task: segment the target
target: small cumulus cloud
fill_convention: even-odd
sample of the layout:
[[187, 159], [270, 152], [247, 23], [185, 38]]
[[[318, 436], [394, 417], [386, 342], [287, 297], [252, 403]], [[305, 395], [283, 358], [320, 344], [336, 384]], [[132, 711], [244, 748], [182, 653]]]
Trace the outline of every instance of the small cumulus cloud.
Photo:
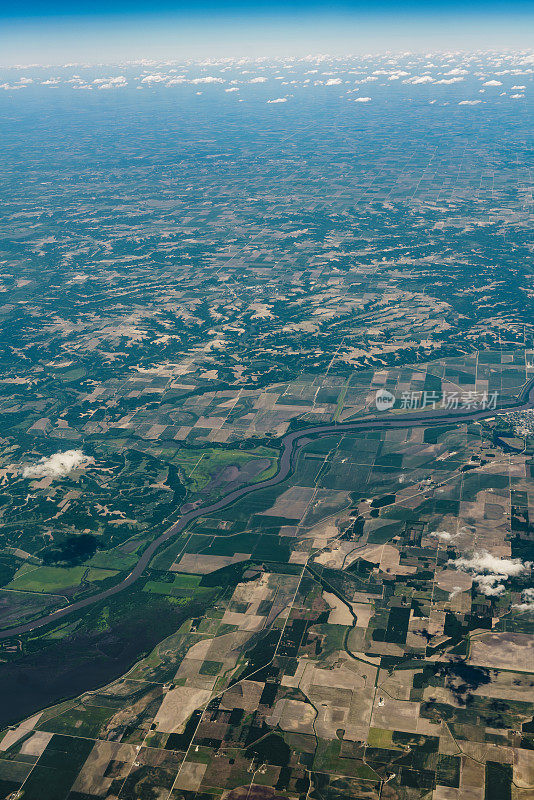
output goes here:
[[432, 531], [429, 535], [438, 539], [443, 542], [448, 542], [452, 541], [457, 538], [458, 534], [453, 534], [447, 531]]
[[158, 83], [165, 82], [169, 77], [159, 74], [150, 74], [145, 76], [141, 79], [141, 83], [146, 84]]
[[468, 535], [473, 532], [465, 526], [461, 526], [456, 533], [452, 533], [444, 530], [431, 531], [428, 535], [434, 537], [438, 539], [442, 542], [447, 543], [459, 538], [464, 535]]
[[521, 603], [517, 604], [513, 604], [513, 608], [520, 611], [534, 611], [534, 588], [527, 588], [522, 591], [521, 598]]
[[485, 82], [481, 85], [486, 86], [494, 86], [492, 87], [502, 86], [502, 82], [495, 80], [490, 80]]
[[370, 97], [358, 97], [356, 98], [348, 98], [353, 101], [351, 102], [365, 103], [369, 102], [373, 99]]
[[505, 590], [504, 582], [508, 576], [502, 575], [478, 575], [474, 578], [480, 592], [489, 597], [502, 595]]
[[480, 104], [483, 101], [479, 100], [463, 100], [458, 103], [458, 105], [468, 106], [472, 106]]
[[274, 104], [285, 103], [287, 102], [287, 98], [274, 98], [276, 99], [267, 100], [267, 103], [270, 104]]
[[200, 84], [220, 84], [225, 83], [225, 80], [221, 78], [212, 76], [207, 76], [205, 77], [195, 78], [190, 81], [193, 85]]
[[79, 449], [77, 450], [70, 450], [57, 453], [49, 457], [43, 457], [37, 463], [25, 466], [22, 473], [24, 478], [41, 478], [48, 477], [57, 478], [64, 477], [70, 473], [74, 469], [87, 466], [95, 462], [91, 456], [87, 456]]
[[102, 79], [94, 79], [93, 84], [97, 86], [99, 90], [107, 90], [117, 88], [123, 88], [127, 86], [127, 82], [125, 76], [119, 76], [110, 78]]
[[325, 86], [333, 86], [342, 84], [342, 80], [339, 78], [331, 78], [325, 82]]
[[266, 77], [258, 76], [259, 77], [252, 78], [249, 82], [252, 84], [256, 84], [268, 82]]
[[507, 559], [495, 556], [486, 551], [476, 552], [469, 558], [461, 557], [449, 562], [454, 565], [465, 571], [496, 574], [504, 574], [509, 577], [518, 576], [530, 568], [532, 562], [524, 562], [518, 558]]
[[517, 577], [530, 569], [532, 562], [525, 562], [518, 558], [507, 559], [494, 556], [487, 551], [476, 552], [470, 557], [461, 557], [449, 560], [448, 564], [473, 575], [473, 579], [481, 593], [487, 596], [500, 596], [505, 590], [505, 582], [511, 577]]
[[434, 83], [434, 78], [427, 74], [420, 76], [415, 76], [412, 78], [408, 79], [403, 83], [415, 84], [413, 85], [421, 84]]
[[227, 80], [213, 76], [207, 76], [195, 78], [188, 78], [184, 75], [172, 75], [159, 73], [147, 74], [141, 79], [140, 83], [150, 86], [160, 84], [164, 84], [165, 87], [187, 84], [193, 85], [206, 84], [224, 84]]
[[[128, 85], [125, 83], [120, 83], [111, 82], [103, 84], [102, 84], [97, 88], [100, 90], [108, 90], [122, 88], [124, 88]], [[90, 88], [88, 87], [84, 87], [81, 86], [77, 88]]]

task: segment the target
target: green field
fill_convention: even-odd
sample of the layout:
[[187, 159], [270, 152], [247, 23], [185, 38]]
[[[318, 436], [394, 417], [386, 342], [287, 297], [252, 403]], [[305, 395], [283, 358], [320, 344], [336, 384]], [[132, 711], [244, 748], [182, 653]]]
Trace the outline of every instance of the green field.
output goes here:
[[[271, 459], [271, 465], [254, 477], [254, 481], [262, 480], [271, 476], [276, 473], [278, 452], [270, 448], [260, 447], [250, 451], [236, 450], [204, 449], [200, 451], [196, 450], [179, 450], [173, 456], [172, 462], [180, 469], [181, 477], [188, 490], [194, 493], [202, 491], [221, 470], [228, 466], [236, 466], [240, 468], [245, 464], [256, 458]], [[224, 490], [224, 482], [219, 488]]]
[[189, 600], [210, 594], [211, 590], [199, 586], [201, 577], [197, 575], [178, 574], [173, 576], [173, 580], [148, 580], [143, 589], [144, 592], [178, 598], [182, 598]]
[[129, 570], [137, 563], [138, 557], [134, 554], [120, 552], [119, 549], [106, 551], [97, 551], [88, 563], [92, 567], [100, 569], [117, 571]]
[[104, 580], [117, 574], [116, 571], [83, 566], [79, 566], [67, 568], [57, 567], [32, 567], [25, 564], [17, 573], [7, 588], [23, 591], [50, 593], [57, 593], [68, 588], [79, 585], [85, 574], [85, 580], [90, 583]]

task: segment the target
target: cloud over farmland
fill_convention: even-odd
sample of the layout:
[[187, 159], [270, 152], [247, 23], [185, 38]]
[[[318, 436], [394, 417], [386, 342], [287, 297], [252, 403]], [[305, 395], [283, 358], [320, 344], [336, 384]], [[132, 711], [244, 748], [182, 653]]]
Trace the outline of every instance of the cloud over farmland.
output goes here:
[[85, 467], [95, 462], [93, 458], [84, 454], [81, 450], [77, 449], [57, 453], [49, 457], [44, 457], [34, 464], [26, 465], [23, 469], [23, 477], [28, 478], [40, 478], [47, 477], [58, 478], [65, 477], [73, 470], [80, 467]]
[[509, 559], [496, 557], [486, 551], [476, 552], [469, 558], [461, 557], [449, 560], [449, 564], [461, 570], [472, 574], [480, 592], [488, 596], [500, 596], [505, 590], [505, 582], [511, 577], [516, 577], [524, 573], [532, 566], [532, 562], [525, 562], [518, 558]]

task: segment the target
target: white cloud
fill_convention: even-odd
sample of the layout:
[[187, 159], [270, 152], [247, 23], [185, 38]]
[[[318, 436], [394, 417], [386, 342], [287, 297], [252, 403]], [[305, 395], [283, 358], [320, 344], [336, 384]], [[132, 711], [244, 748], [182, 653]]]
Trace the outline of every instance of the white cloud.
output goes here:
[[524, 85], [513, 85], [511, 88], [511, 90], [516, 90], [521, 91], [526, 89], [526, 86]]
[[164, 76], [160, 74], [149, 74], [141, 79], [141, 83], [151, 84], [152, 83], [158, 83], [163, 82], [167, 80], [168, 76]]
[[66, 476], [73, 470], [80, 467], [85, 467], [95, 462], [93, 458], [85, 455], [80, 449], [56, 453], [49, 457], [43, 457], [37, 463], [25, 466], [23, 470], [23, 477], [28, 478], [39, 478], [48, 477], [57, 478]]
[[207, 77], [196, 78], [191, 80], [191, 84], [209, 84], [214, 83], [221, 84], [225, 82], [225, 80], [217, 77], [211, 76], [205, 76]]
[[125, 76], [119, 76], [110, 78], [102, 79], [95, 79], [93, 82], [99, 89], [106, 90], [117, 88], [123, 88], [127, 86], [127, 82]]
[[98, 85], [111, 84], [115, 84], [117, 85], [126, 84], [127, 80], [123, 75], [109, 78], [101, 78], [93, 80], [93, 84]]
[[429, 533], [429, 535], [438, 539], [443, 542], [449, 542], [457, 538], [458, 534], [453, 534], [449, 532], [445, 531], [434, 531]]
[[175, 75], [177, 76], [166, 75], [159, 73], [155, 73], [144, 76], [141, 80], [141, 83], [149, 85], [163, 83], [168, 87], [176, 85], [187, 84], [195, 85], [202, 84], [222, 84], [226, 82], [224, 79], [218, 77], [210, 76], [189, 79], [184, 75]]
[[372, 98], [370, 97], [360, 97], [356, 98], [351, 98], [352, 101], [355, 102], [365, 103], [370, 102]]
[[283, 103], [287, 102], [287, 98], [275, 98], [277, 99], [268, 100], [267, 103], [270, 104], [274, 104]]
[[517, 576], [521, 574], [531, 567], [531, 562], [524, 562], [519, 558], [511, 559], [501, 558], [493, 555], [486, 551], [476, 552], [469, 558], [463, 557], [448, 561], [453, 564], [463, 570], [463, 571], [485, 573], [497, 575], [504, 575], [508, 577]]
[[229, 93], [238, 92], [239, 90], [239, 88], [237, 87], [233, 87], [225, 89], [225, 92]]
[[250, 80], [251, 85], [252, 84], [264, 83], [268, 80], [267, 79], [266, 77], [256, 77]]
[[452, 84], [460, 82], [464, 80], [464, 78], [459, 76], [458, 77], [454, 77], [447, 79], [442, 79], [435, 82], [438, 84]]
[[421, 76], [416, 76], [412, 78], [406, 80], [405, 83], [418, 84], [434, 83], [434, 78], [429, 75], [423, 75]]
[[523, 601], [519, 604], [513, 604], [512, 607], [520, 611], [534, 611], [534, 588], [527, 588], [522, 591], [521, 600]]
[[479, 591], [486, 596], [500, 596], [505, 591], [505, 587], [503, 581], [505, 581], [507, 576], [503, 575], [477, 575], [474, 579], [476, 582]]
[[446, 75], [464, 75], [468, 74], [468, 71], [464, 69], [458, 68], [454, 68], [444, 73]]
[[481, 85], [486, 86], [494, 86], [494, 87], [498, 86], [502, 86], [502, 82], [495, 80], [490, 80], [485, 82]]
[[[105, 83], [98, 86], [99, 91], [100, 90], [108, 90], [113, 89], [124, 88], [128, 85], [126, 83], [122, 83], [110, 82], [109, 83]], [[77, 88], [87, 88], [81, 86]], [[86, 87], [89, 88], [91, 87]]]
[[325, 86], [333, 86], [342, 84], [342, 80], [338, 78], [331, 78], [325, 82]]
[[463, 100], [458, 103], [458, 105], [467, 105], [471, 106], [480, 104], [483, 101], [479, 100]]
[[508, 578], [518, 576], [530, 569], [532, 562], [524, 562], [520, 559], [507, 559], [494, 556], [486, 551], [474, 553], [470, 558], [462, 557], [449, 560], [448, 564], [456, 567], [463, 571], [473, 574], [473, 578], [480, 592], [487, 596], [500, 596], [505, 590], [504, 584]]
[[522, 93], [511, 94], [510, 97], [512, 99], [517, 99], [524, 98], [525, 95]]

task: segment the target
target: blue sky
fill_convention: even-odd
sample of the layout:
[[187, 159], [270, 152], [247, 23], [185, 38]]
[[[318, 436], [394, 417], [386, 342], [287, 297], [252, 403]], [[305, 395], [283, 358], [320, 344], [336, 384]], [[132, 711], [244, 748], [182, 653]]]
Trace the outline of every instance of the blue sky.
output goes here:
[[16, 18], [65, 16], [129, 14], [133, 11], [147, 15], [157, 12], [175, 12], [193, 15], [202, 12], [232, 13], [237, 11], [241, 14], [253, 16], [256, 10], [276, 10], [281, 13], [295, 11], [306, 13], [318, 11], [334, 14], [341, 12], [364, 13], [368, 15], [394, 13], [430, 15], [436, 13], [458, 13], [468, 11], [483, 14], [512, 13], [516, 10], [532, 11], [532, 0], [468, 0], [374, 0], [333, 0], [329, 3], [318, 0], [272, 0], [182, 0], [108, 0], [29, 0], [19, 3], [0, 1], [0, 16]]
[[328, 3], [311, 0], [291, 0], [285, 2], [262, 0], [151, 0], [33, 0], [17, 3], [0, 0], [0, 60], [1, 64], [79, 61], [95, 62], [145, 58], [180, 58], [264, 55], [303, 55], [310, 52], [353, 53], [388, 50], [425, 49], [529, 48], [534, 17], [534, 0], [486, 0], [435, 2], [431, 0], [372, 0], [338, 0]]

